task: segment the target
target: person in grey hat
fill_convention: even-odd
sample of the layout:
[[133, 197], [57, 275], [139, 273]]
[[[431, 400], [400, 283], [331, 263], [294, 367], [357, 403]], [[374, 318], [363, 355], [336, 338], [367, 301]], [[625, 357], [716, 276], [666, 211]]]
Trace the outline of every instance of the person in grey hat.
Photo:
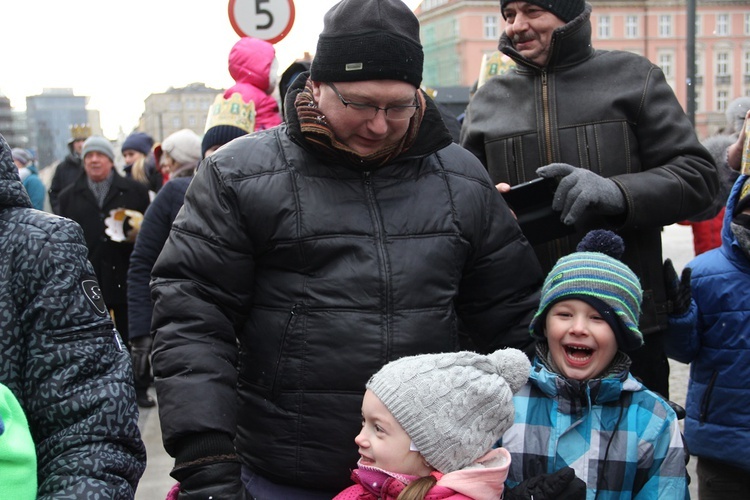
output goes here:
[[543, 177], [556, 186], [550, 207], [569, 231], [550, 232], [546, 241], [537, 241], [533, 246], [544, 271], [548, 272], [559, 258], [574, 251], [577, 242], [591, 229], [615, 228], [626, 242], [625, 262], [640, 276], [645, 291], [641, 323], [646, 345], [632, 353], [632, 372], [650, 388], [669, 398], [669, 366], [663, 347], [669, 309], [662, 274], [661, 228], [685, 220], [711, 218], [721, 209], [722, 200], [715, 204], [719, 190], [719, 177], [711, 155], [701, 143], [661, 69], [646, 58], [630, 52], [596, 50], [592, 45], [592, 5], [582, 0], [500, 0], [501, 13], [506, 22], [497, 48], [514, 62], [514, 68], [482, 85], [470, 102], [459, 142], [480, 159], [501, 191]]
[[[127, 271], [137, 229], [133, 227], [125, 234], [127, 224], [130, 219], [126, 210], [143, 214], [150, 203], [148, 188], [139, 182], [119, 174], [114, 167], [115, 154], [111, 142], [104, 137], [95, 135], [90, 137], [83, 143], [82, 152], [85, 173], [59, 194], [59, 214], [78, 222], [83, 230], [89, 251], [89, 259], [94, 267], [104, 301], [111, 312], [116, 327], [127, 344], [129, 340], [127, 301]], [[132, 217], [134, 226], [136, 218]]]
[[361, 396], [368, 378], [388, 362], [405, 356], [470, 349], [488, 353], [505, 346], [531, 350], [533, 342], [523, 330], [537, 303], [541, 277], [536, 257], [480, 162], [452, 140], [433, 101], [420, 90], [423, 60], [418, 21], [402, 0], [343, 0], [327, 11], [310, 72], [301, 73], [286, 93], [285, 124], [233, 140], [201, 162], [152, 272], [151, 291], [155, 300], [151, 325], [154, 336], [152, 359], [164, 448], [176, 460], [171, 475], [180, 482], [180, 497], [328, 499], [347, 487], [358, 457], [351, 444], [359, 429]]

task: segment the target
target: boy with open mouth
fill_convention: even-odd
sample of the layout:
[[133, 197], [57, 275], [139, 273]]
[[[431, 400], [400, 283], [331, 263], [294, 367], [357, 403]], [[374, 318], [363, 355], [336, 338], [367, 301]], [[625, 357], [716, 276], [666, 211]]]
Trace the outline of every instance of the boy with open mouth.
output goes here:
[[676, 415], [669, 403], [630, 374], [630, 359], [626, 353], [642, 346], [643, 338], [638, 326], [643, 291], [635, 273], [618, 259], [624, 251], [623, 239], [612, 231], [596, 230], [587, 234], [574, 253], [559, 259], [546, 278], [538, 310], [530, 324], [530, 332], [539, 342], [528, 383], [514, 396], [515, 422], [498, 444], [510, 451], [512, 460], [505, 486], [511, 488], [529, 478], [554, 472], [569, 465], [587, 485], [587, 499], [607, 499], [632, 498], [689, 498], [685, 451]]

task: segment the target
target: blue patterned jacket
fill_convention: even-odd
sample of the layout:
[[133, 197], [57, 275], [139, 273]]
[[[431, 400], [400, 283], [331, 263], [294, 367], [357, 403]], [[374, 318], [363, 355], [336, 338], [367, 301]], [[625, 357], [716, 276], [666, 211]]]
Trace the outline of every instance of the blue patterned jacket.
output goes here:
[[138, 416], [129, 354], [124, 348], [104, 306], [93, 269], [86, 257], [88, 252], [79, 226], [69, 220], [32, 209], [5, 140], [0, 136], [0, 302], [0, 381], [13, 392], [26, 414], [36, 447], [38, 470], [38, 499], [88, 498], [131, 499], [145, 467], [146, 455], [137, 424]]
[[504, 434], [500, 444], [511, 453], [512, 461], [506, 487], [514, 487], [523, 480], [545, 473], [552, 473], [569, 465], [587, 485], [587, 499], [609, 500], [642, 499], [689, 499], [684, 447], [675, 413], [664, 400], [646, 388], [628, 373], [629, 359], [620, 353], [612, 376], [583, 382], [566, 379], [551, 371], [537, 356], [528, 383], [514, 396], [515, 418], [513, 426]]

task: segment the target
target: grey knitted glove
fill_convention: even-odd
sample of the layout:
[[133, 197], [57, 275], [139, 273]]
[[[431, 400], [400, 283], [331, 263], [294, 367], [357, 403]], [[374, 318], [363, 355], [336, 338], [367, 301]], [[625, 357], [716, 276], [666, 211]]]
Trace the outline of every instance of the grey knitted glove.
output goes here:
[[605, 215], [618, 215], [623, 213], [626, 208], [624, 195], [614, 181], [602, 177], [588, 170], [563, 163], [554, 163], [537, 169], [536, 173], [540, 176], [546, 178], [560, 178], [555, 194], [552, 206], [553, 211], [561, 211], [561, 220], [568, 225], [573, 225], [587, 209]]

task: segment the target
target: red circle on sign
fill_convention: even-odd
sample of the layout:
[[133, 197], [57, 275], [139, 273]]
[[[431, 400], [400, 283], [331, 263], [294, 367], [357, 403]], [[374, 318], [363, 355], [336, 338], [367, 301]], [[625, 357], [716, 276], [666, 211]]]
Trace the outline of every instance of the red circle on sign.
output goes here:
[[[241, 0], [229, 0], [228, 11], [230, 22], [235, 32], [242, 37], [252, 37], [262, 39], [273, 44], [281, 40], [287, 36], [293, 25], [295, 18], [295, 9], [293, 0], [285, 0], [288, 2], [289, 16], [286, 25], [283, 30], [271, 38], [265, 38], [256, 34], [246, 33], [235, 18], [236, 3]], [[267, 2], [272, 0], [264, 0]], [[256, 10], [258, 5], [256, 2]]]

